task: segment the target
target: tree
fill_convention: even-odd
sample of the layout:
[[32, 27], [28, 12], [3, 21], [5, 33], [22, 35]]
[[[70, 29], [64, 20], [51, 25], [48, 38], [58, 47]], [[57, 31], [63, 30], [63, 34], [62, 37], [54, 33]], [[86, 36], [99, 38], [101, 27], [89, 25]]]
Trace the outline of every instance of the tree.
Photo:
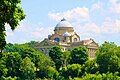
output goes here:
[[35, 46], [39, 44], [39, 42], [35, 41], [31, 41], [27, 43], [24, 43], [30, 47], [35, 48]]
[[20, 67], [21, 73], [21, 77], [20, 78], [24, 80], [28, 79], [29, 80], [33, 80], [35, 77], [35, 66], [33, 62], [31, 62], [30, 58], [26, 57], [25, 57], [21, 63]]
[[6, 52], [18, 52], [21, 56], [23, 60], [25, 57], [29, 57], [34, 64], [35, 64], [37, 70], [38, 69], [43, 69], [47, 67], [48, 66], [55, 67], [55, 63], [51, 60], [49, 56], [47, 56], [44, 54], [38, 51], [33, 48], [32, 48], [25, 44], [7, 44], [4, 50]]
[[2, 76], [6, 76], [7, 74], [8, 68], [7, 70], [6, 63], [6, 57], [2, 57], [1, 59], [0, 57], [0, 79]]
[[81, 46], [77, 48], [74, 48], [71, 52], [71, 58], [70, 63], [73, 64], [81, 64], [81, 65], [85, 63], [88, 59], [88, 55], [87, 48], [85, 46]]
[[98, 70], [98, 66], [95, 59], [90, 60], [86, 61], [86, 62], [83, 66], [83, 70], [84, 72], [82, 73], [86, 72], [84, 73], [95, 74]]
[[59, 74], [57, 70], [53, 67], [48, 66], [46, 69], [42, 70], [37, 73], [38, 77], [42, 79], [47, 78], [49, 80], [53, 79], [57, 79], [57, 78]]
[[[107, 42], [105, 41], [99, 48], [97, 52], [97, 55], [103, 54], [101, 53], [108, 52], [110, 49], [114, 48], [112, 49], [117, 48], [117, 45], [113, 43], [115, 42]], [[100, 53], [101, 54], [99, 54], [99, 53]]]
[[13, 31], [15, 28], [16, 28], [20, 21], [24, 19], [25, 17], [24, 13], [20, 5], [21, 4], [21, 0], [0, 0], [0, 47], [1, 53], [6, 44], [5, 35], [6, 37], [5, 29], [5, 25], [6, 23], [9, 24], [9, 25]]
[[120, 80], [120, 78], [117, 73], [112, 74], [114, 73], [109, 73], [103, 74], [105, 73], [101, 74], [87, 74], [81, 78], [76, 78], [73, 80]]
[[100, 46], [97, 52], [97, 59], [96, 59], [100, 73], [114, 72], [112, 73], [114, 73], [118, 71], [119, 73], [120, 69], [120, 53], [119, 55], [120, 51], [119, 49], [120, 49], [119, 47], [116, 47], [118, 46], [113, 43], [106, 42]]
[[61, 65], [66, 66], [69, 64], [70, 58], [70, 52], [69, 51], [65, 51], [64, 53], [63, 51], [62, 58], [61, 59], [63, 64]]
[[10, 53], [6, 53], [6, 57], [7, 55], [6, 60], [6, 68], [8, 69], [7, 74], [7, 76], [15, 77], [14, 76], [18, 77], [20, 74], [20, 69], [19, 71], [20, 65], [20, 64], [22, 61], [21, 55], [17, 52], [12, 52]]
[[58, 74], [58, 72], [55, 68], [51, 67], [48, 67], [46, 71], [47, 75], [46, 77], [52, 79], [53, 79], [57, 78]]
[[69, 79], [70, 76], [72, 78], [81, 76], [82, 72], [81, 74], [82, 70], [82, 68], [80, 64], [70, 64], [72, 65], [68, 65], [66, 66], [61, 68], [60, 73], [60, 75], [64, 77], [65, 79]]
[[63, 53], [62, 54], [61, 48], [57, 46], [56, 48], [56, 46], [50, 49], [52, 50], [49, 51], [49, 55], [51, 58], [55, 63], [56, 69], [59, 70], [60, 66], [61, 68], [62, 62], [61, 58]]
[[11, 76], [12, 77], [16, 77], [14, 76], [18, 77], [20, 72], [19, 67], [20, 69], [20, 64], [22, 60], [21, 55], [19, 53], [15, 52], [9, 52], [11, 53], [6, 53], [2, 54], [2, 58], [0, 60], [0, 73], [2, 73], [1, 77], [2, 76], [6, 76], [7, 77]]
[[[47, 56], [44, 54], [38, 51], [33, 48], [30, 47], [26, 44], [7, 44], [4, 50], [6, 53], [17, 53], [15, 52], [19, 53], [19, 54], [23, 60], [24, 59], [27, 57], [31, 60], [32, 63], [34, 63], [34, 65], [36, 68], [35, 69], [36, 77], [44, 76], [44, 74], [41, 74], [49, 68], [47, 67], [51, 67], [55, 68], [55, 64], [51, 59], [49, 56]], [[22, 63], [18, 61], [17, 61], [15, 62]], [[14, 56], [15, 59], [17, 56]], [[13, 66], [10, 66], [11, 69]], [[4, 55], [6, 54], [1, 54]], [[10, 60], [11, 61], [14, 59]], [[16, 72], [18, 72], [17, 70]], [[17, 65], [16, 66], [17, 68]]]

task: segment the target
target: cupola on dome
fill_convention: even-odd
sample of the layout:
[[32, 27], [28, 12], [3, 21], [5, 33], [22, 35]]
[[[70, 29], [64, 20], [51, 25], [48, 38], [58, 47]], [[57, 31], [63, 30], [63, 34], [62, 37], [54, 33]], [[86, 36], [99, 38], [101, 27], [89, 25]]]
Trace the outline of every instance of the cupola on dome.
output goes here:
[[63, 35], [64, 37], [71, 36], [71, 34], [67, 32], [66, 31]]
[[73, 27], [67, 20], [63, 18], [56, 26], [57, 27]]

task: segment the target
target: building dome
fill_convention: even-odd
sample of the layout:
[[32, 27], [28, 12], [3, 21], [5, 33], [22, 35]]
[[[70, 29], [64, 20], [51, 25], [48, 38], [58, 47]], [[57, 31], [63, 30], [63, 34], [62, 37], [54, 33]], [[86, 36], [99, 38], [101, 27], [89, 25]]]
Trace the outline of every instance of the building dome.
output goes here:
[[63, 18], [56, 26], [57, 27], [73, 27], [67, 20]]

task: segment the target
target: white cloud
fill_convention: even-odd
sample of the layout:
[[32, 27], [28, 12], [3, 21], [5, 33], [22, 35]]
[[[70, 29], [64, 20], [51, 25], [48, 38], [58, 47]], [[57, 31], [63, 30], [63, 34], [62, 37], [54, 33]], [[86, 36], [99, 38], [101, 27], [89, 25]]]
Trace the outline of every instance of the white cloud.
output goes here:
[[113, 14], [114, 13], [120, 14], [120, 1], [118, 0], [109, 0], [109, 1], [111, 4], [110, 10]]
[[21, 23], [15, 30], [15, 32], [28, 32], [30, 28], [30, 24], [28, 27], [28, 24], [25, 23]]
[[37, 28], [32, 32], [30, 34], [35, 37], [41, 37], [41, 34], [40, 33], [45, 29], [42, 27], [38, 27], [40, 28]]
[[92, 11], [100, 10], [102, 6], [102, 3], [100, 2], [96, 2], [98, 3], [94, 3], [91, 8], [91, 12]]
[[84, 25], [83, 30], [83, 31], [87, 33], [91, 33], [100, 34], [101, 33], [100, 29], [99, 25], [98, 27], [95, 23], [88, 23]]
[[89, 22], [84, 24], [83, 26], [79, 25], [75, 27], [75, 31], [80, 35], [89, 37], [93, 36], [91, 37], [100, 36], [106, 34], [110, 34], [108, 35], [115, 34], [119, 34], [120, 32], [120, 20], [113, 20], [109, 17], [105, 18], [104, 22], [100, 25], [99, 26], [93, 22]]
[[92, 22], [87, 22], [89, 23], [86, 23], [83, 25], [82, 26], [80, 25], [77, 26], [77, 25], [74, 27], [76, 32], [81, 36], [85, 38], [92, 38], [90, 37], [94, 38], [96, 36], [101, 35], [101, 31], [100, 27], [96, 24]]
[[6, 35], [7, 42], [16, 43], [27, 42], [32, 40], [36, 40], [40, 41], [47, 37], [48, 37], [49, 34], [52, 34], [53, 28], [54, 27], [47, 27], [47, 28], [41, 24], [39, 24], [39, 23], [34, 25], [34, 24], [25, 23], [21, 23], [13, 32], [9, 27], [9, 25], [7, 25], [6, 31], [7, 37]]
[[119, 33], [120, 33], [120, 20], [116, 20], [116, 24], [115, 22], [116, 26], [116, 27]]
[[32, 36], [33, 37], [44, 39], [46, 37], [48, 37], [48, 35], [53, 33], [53, 27], [46, 27], [48, 28], [42, 27], [38, 27], [40, 28], [36, 28], [33, 32], [30, 33]]
[[114, 20], [114, 21], [110, 18], [106, 18], [104, 22], [101, 27], [102, 34], [103, 33], [112, 34], [120, 33], [120, 20]]
[[82, 7], [76, 7], [78, 8], [74, 8], [70, 10], [68, 10], [64, 12], [56, 12], [58, 13], [53, 12], [49, 12], [48, 15], [51, 19], [58, 21], [60, 21], [63, 17], [70, 21], [71, 20], [78, 20], [76, 21], [83, 19], [88, 19], [89, 17], [89, 9], [85, 7], [81, 8]]

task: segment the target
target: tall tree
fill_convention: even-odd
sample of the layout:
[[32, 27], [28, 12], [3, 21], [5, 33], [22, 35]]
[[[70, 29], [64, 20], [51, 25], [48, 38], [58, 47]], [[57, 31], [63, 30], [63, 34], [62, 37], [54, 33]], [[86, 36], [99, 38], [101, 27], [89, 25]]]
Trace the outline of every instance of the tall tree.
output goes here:
[[58, 70], [62, 65], [62, 60], [61, 60], [63, 52], [62, 52], [60, 47], [57, 46], [56, 48], [56, 46], [52, 48], [51, 49], [49, 53], [49, 55], [51, 58], [55, 63], [56, 69]]
[[100, 73], [105, 73], [110, 72], [114, 73], [118, 71], [119, 73], [120, 69], [120, 56], [119, 52], [120, 54], [120, 49], [117, 45], [113, 43], [106, 42], [100, 46], [97, 52], [97, 59], [96, 59]]
[[13, 31], [15, 28], [16, 28], [20, 21], [24, 19], [25, 17], [25, 15], [20, 5], [21, 4], [21, 0], [0, 0], [0, 47], [1, 53], [6, 44], [5, 35], [6, 37], [6, 31], [5, 33], [6, 29], [5, 31], [5, 25], [6, 23], [9, 24], [9, 25]]
[[81, 64], [81, 65], [85, 63], [88, 59], [88, 52], [86, 47], [85, 46], [81, 46], [77, 48], [74, 48], [71, 52], [71, 58], [70, 63], [73, 64]]

